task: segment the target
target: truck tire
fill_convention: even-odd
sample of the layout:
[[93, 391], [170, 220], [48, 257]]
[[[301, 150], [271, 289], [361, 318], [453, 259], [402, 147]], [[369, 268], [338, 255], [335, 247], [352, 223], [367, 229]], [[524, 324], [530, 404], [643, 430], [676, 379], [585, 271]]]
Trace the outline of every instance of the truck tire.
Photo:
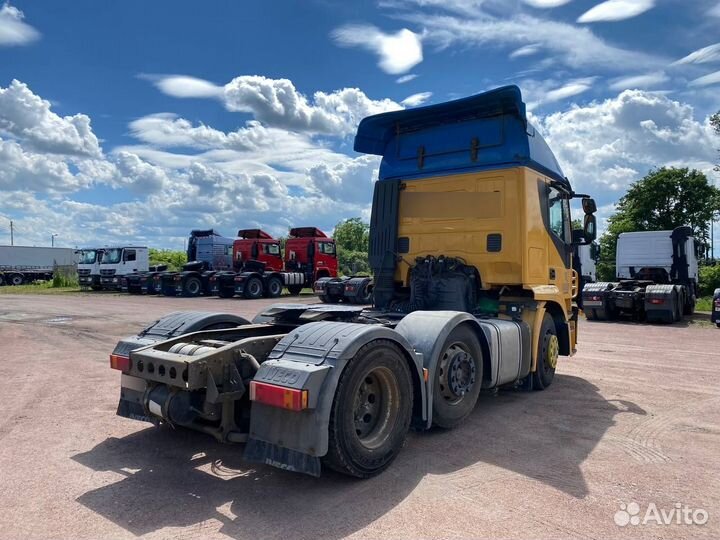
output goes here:
[[363, 346], [351, 360], [341, 375], [336, 390], [330, 417], [328, 451], [323, 460], [324, 465], [338, 472], [360, 478], [367, 478], [375, 475], [387, 468], [401, 450], [411, 421], [413, 402], [412, 378], [406, 360], [396, 344], [386, 340], [375, 340]]
[[250, 277], [245, 285], [244, 292], [244, 298], [249, 299], [260, 299], [263, 295], [263, 285], [261, 279], [258, 277]]
[[534, 390], [543, 390], [549, 386], [552, 382], [554, 377], [559, 351], [559, 344], [555, 324], [552, 317], [549, 313], [545, 313], [539, 335], [538, 354], [536, 369], [532, 374], [532, 386]]
[[682, 292], [677, 289], [674, 296], [675, 303], [674, 308], [674, 322], [682, 321], [683, 317], [684, 296]]
[[684, 315], [689, 316], [690, 316], [694, 315], [695, 311], [696, 303], [696, 298], [694, 294], [689, 298], [689, 302], [685, 304], [684, 309]]
[[17, 286], [22, 285], [23, 281], [23, 274], [19, 274], [15, 273], [17, 274], [10, 274], [9, 279], [9, 284], [15, 286]]
[[290, 294], [290, 295], [295, 296], [299, 295], [304, 287], [303, 285], [288, 285], [287, 287]]
[[0, 286], [6, 285], [5, 284], [5, 278], [3, 274], [0, 274]]
[[199, 277], [193, 276], [189, 276], [185, 281], [183, 287], [183, 292], [184, 296], [191, 297], [196, 297], [200, 295], [202, 291], [202, 283]]
[[276, 276], [271, 276], [266, 283], [265, 296], [269, 298], [276, 298], [280, 296], [282, 292], [283, 286], [282, 282], [280, 278]]
[[354, 299], [353, 303], [360, 305], [366, 305], [372, 303], [373, 293], [373, 287], [371, 283], [367, 283], [359, 290], [357, 295]]
[[100, 285], [91, 285], [91, 289], [94, 291], [98, 291], [102, 290], [102, 286]]
[[475, 332], [466, 325], [460, 325], [451, 332], [445, 340], [435, 371], [433, 385], [432, 424], [447, 429], [456, 427], [470, 415], [474, 409], [480, 392], [483, 376], [483, 358], [481, 345]]

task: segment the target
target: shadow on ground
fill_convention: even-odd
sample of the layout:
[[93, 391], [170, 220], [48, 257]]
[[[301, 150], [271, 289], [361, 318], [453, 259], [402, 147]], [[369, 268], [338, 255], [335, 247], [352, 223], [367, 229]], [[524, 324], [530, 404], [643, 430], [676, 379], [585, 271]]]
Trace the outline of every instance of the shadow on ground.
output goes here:
[[190, 527], [215, 517], [223, 524], [221, 532], [234, 538], [341, 538], [365, 527], [394, 508], [406, 498], [427, 474], [448, 475], [471, 481], [473, 489], [483, 489], [485, 474], [476, 470], [464, 476], [464, 468], [485, 464], [547, 484], [578, 499], [589, 494], [580, 467], [619, 413], [646, 414], [634, 403], [605, 400], [595, 386], [580, 378], [558, 375], [552, 387], [544, 392], [505, 391], [482, 397], [474, 413], [463, 426], [452, 431], [435, 430], [412, 434], [398, 459], [380, 476], [363, 482], [326, 471], [320, 479], [286, 472], [269, 467], [249, 465], [241, 459], [242, 447], [221, 445], [201, 433], [148, 428], [121, 439], [111, 438], [72, 459], [96, 471], [113, 471], [127, 476], [118, 482], [87, 492], [78, 498], [80, 503], [138, 536], [167, 527]]

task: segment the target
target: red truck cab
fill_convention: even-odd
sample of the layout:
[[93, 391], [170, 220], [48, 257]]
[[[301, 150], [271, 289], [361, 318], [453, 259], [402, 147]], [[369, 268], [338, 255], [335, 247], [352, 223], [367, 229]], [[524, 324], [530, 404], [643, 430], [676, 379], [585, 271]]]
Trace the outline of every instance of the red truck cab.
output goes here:
[[237, 238], [233, 244], [233, 265], [235, 269], [240, 270], [244, 264], [251, 260], [258, 261], [264, 263], [267, 271], [281, 271], [283, 268], [283, 261], [280, 246], [280, 242], [264, 231], [257, 229], [246, 229], [238, 231]]
[[293, 272], [313, 273], [311, 282], [322, 277], [337, 277], [338, 266], [335, 241], [327, 236], [323, 231], [314, 227], [299, 227], [291, 229], [285, 247], [285, 270]]

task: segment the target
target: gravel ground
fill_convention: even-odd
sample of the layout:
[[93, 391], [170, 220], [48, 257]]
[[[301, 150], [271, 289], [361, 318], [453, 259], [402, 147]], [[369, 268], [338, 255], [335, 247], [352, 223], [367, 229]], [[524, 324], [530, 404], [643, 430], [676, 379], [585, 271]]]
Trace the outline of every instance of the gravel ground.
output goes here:
[[[545, 392], [527, 393], [508, 391], [482, 397], [471, 418], [457, 430], [412, 433], [398, 459], [383, 475], [363, 482], [328, 473], [317, 479], [242, 462], [242, 447], [220, 445], [204, 434], [159, 428], [115, 416], [120, 374], [108, 367], [108, 353], [120, 337], [132, 334], [162, 314], [178, 310], [228, 311], [250, 317], [271, 301], [139, 297], [88, 293], [84, 295], [42, 296], [0, 295], [0, 538], [250, 538], [530, 538], [720, 538], [720, 395], [717, 373], [720, 362], [720, 330], [704, 325], [651, 326], [642, 324], [581, 322], [578, 354], [570, 359], [562, 358], [554, 384]], [[676, 503], [708, 514], [705, 525], [676, 524]], [[667, 525], [641, 521], [652, 504], [674, 523]], [[620, 506], [639, 511], [640, 524], [616, 525], [630, 518]]]

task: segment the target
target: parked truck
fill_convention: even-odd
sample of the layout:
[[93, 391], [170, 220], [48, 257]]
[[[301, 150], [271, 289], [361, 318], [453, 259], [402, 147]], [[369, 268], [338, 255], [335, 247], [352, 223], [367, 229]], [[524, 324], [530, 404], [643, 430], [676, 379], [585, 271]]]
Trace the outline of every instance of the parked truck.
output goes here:
[[0, 246], [0, 285], [19, 285], [40, 280], [49, 280], [53, 278], [54, 269], [58, 267], [74, 268], [77, 262], [77, 256], [74, 249], [68, 248], [18, 246]]
[[588, 320], [613, 320], [622, 316], [628, 316], [640, 321], [671, 323], [682, 319], [684, 315], [692, 315], [695, 309], [698, 287], [698, 262], [692, 230], [689, 226], [680, 226], [671, 231], [650, 231], [621, 233], [617, 241], [616, 264], [617, 282], [594, 282], [584, 287], [582, 295], [585, 314]]
[[78, 281], [81, 289], [86, 290], [89, 288], [97, 292], [102, 289], [100, 278], [100, 263], [104, 252], [104, 248], [85, 248], [78, 251], [78, 265], [77, 269], [78, 277]]
[[121, 246], [111, 246], [103, 248], [99, 266], [100, 278], [100, 285], [102, 289], [111, 290], [121, 290], [121, 278], [135, 273], [148, 271], [149, 265], [149, 249], [145, 246], [123, 245]]
[[155, 279], [168, 271], [168, 265], [162, 264], [149, 266], [148, 271], [130, 274], [121, 278], [121, 290], [130, 294], [145, 294], [154, 295], [157, 293], [155, 285]]
[[303, 288], [312, 286], [316, 280], [325, 277], [336, 276], [338, 267], [335, 242], [317, 227], [299, 227], [290, 229], [288, 238], [285, 245], [284, 262], [284, 271], [276, 271], [268, 268], [245, 266], [242, 271], [237, 273], [234, 278], [234, 294], [247, 299], [255, 299], [264, 296], [275, 298], [280, 295], [284, 287], [293, 295], [299, 295]]
[[210, 230], [192, 230], [188, 239], [187, 256], [188, 261], [179, 272], [163, 272], [154, 277], [156, 293], [168, 296], [180, 296], [193, 297], [210, 293], [210, 278], [218, 271], [228, 270], [232, 268], [232, 254], [233, 238], [226, 237], [211, 228]]
[[[192, 428], [214, 436], [219, 442], [244, 442], [246, 460], [319, 476], [322, 465], [355, 477], [369, 477], [385, 469], [400, 452], [410, 425], [418, 429], [457, 427], [473, 411], [480, 392], [508, 386], [542, 390], [552, 383], [559, 356], [570, 356], [576, 348], [578, 311], [573, 302], [578, 277], [572, 270], [573, 243], [589, 243], [595, 238], [594, 200], [574, 192], [547, 144], [527, 119], [519, 88], [510, 86], [465, 99], [368, 117], [361, 121], [355, 139], [355, 151], [383, 156], [372, 202], [370, 229], [370, 264], [375, 277], [374, 307], [319, 304], [280, 304], [264, 309], [251, 323], [231, 314], [175, 313], [118, 343], [110, 357], [111, 367], [122, 371], [119, 416]], [[585, 214], [583, 231], [571, 231], [570, 200], [582, 196]]]
[[[237, 234], [238, 238], [234, 241], [232, 250], [233, 270], [218, 272], [210, 278], [210, 284], [211, 294], [225, 298], [229, 298], [235, 295], [235, 277], [244, 272], [253, 271], [261, 273], [283, 271], [283, 262], [280, 241], [261, 229], [240, 229]], [[277, 292], [276, 296], [280, 296], [280, 291], [275, 291], [276, 287], [273, 283], [273, 292]], [[263, 292], [267, 293], [270, 289], [266, 288]]]

